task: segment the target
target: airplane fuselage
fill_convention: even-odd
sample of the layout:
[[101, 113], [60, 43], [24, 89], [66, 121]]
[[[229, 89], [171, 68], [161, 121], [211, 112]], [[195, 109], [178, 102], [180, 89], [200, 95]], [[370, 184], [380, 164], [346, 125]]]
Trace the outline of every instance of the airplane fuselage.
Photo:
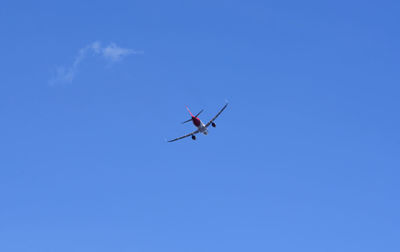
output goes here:
[[198, 128], [199, 132], [203, 133], [205, 135], [209, 134], [208, 133], [207, 127], [205, 125], [199, 118], [192, 116], [192, 121], [195, 127], [196, 126]]

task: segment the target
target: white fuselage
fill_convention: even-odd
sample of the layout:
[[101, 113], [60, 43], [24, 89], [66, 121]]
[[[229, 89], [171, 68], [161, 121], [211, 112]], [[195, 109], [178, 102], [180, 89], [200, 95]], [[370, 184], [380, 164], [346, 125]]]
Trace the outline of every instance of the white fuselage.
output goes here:
[[204, 123], [200, 121], [200, 125], [197, 127], [200, 133], [204, 133], [202, 134], [206, 135], [208, 134], [208, 132], [207, 128]]

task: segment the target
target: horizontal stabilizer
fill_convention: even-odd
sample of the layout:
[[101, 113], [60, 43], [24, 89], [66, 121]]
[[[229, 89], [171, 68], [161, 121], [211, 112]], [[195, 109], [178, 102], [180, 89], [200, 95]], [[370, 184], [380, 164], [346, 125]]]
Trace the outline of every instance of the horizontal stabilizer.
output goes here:
[[189, 119], [183, 122], [182, 123], [182, 124], [192, 121], [192, 119]]
[[194, 117], [198, 117], [203, 111], [203, 108], [202, 110]]

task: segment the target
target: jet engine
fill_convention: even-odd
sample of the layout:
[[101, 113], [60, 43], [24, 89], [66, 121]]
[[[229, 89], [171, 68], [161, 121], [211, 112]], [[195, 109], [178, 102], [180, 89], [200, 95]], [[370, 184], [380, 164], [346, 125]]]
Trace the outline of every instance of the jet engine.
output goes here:
[[216, 127], [216, 125], [213, 121], [211, 125], [213, 126], [211, 127]]
[[196, 136], [194, 135], [191, 136], [192, 140], [196, 140]]

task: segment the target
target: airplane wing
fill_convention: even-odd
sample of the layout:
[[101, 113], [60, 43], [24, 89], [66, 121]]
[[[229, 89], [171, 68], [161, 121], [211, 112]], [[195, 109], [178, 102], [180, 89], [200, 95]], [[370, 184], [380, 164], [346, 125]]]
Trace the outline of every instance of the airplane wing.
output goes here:
[[195, 131], [180, 137], [170, 140], [167, 142], [172, 142], [185, 138], [196, 134], [199, 133], [199, 130], [197, 130]]
[[228, 103], [226, 103], [222, 109], [217, 113], [217, 115], [212, 118], [205, 126], [205, 127], [209, 127], [212, 123], [225, 109], [228, 105]]

